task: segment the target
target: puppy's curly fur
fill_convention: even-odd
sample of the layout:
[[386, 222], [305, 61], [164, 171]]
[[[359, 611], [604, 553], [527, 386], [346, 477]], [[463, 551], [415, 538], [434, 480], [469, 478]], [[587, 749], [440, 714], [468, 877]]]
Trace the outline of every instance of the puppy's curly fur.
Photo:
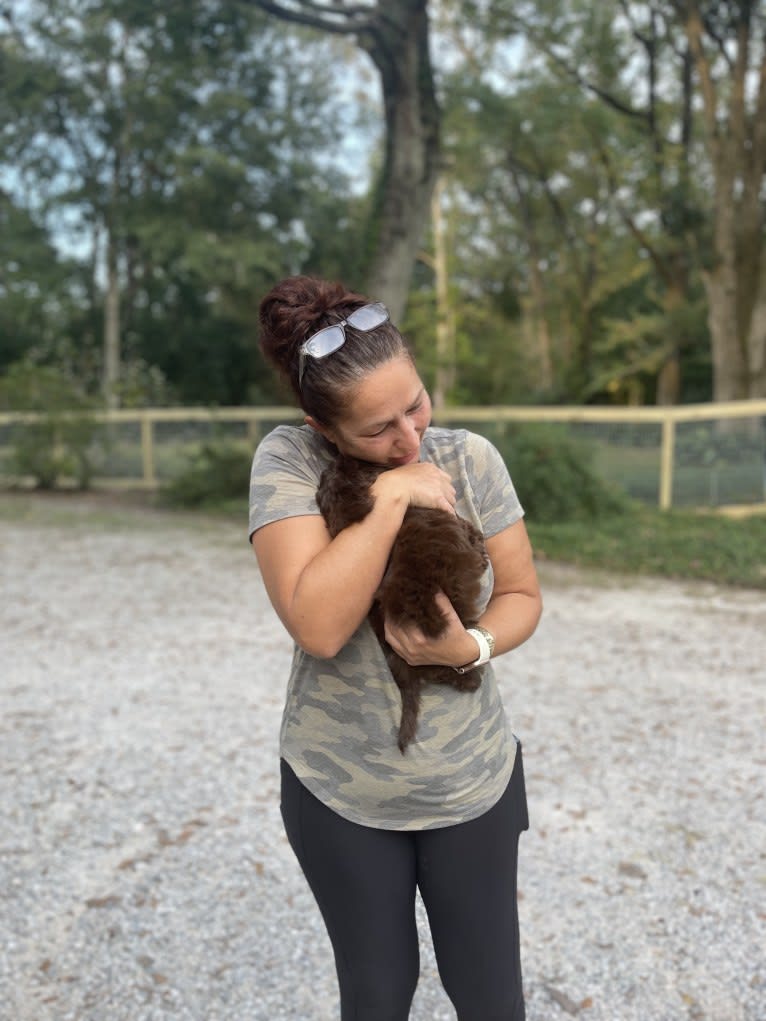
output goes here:
[[[421, 688], [426, 683], [449, 684], [462, 691], [476, 691], [482, 678], [478, 670], [459, 675], [450, 667], [436, 665], [412, 666], [395, 653], [384, 637], [384, 619], [403, 625], [417, 625], [429, 639], [439, 637], [447, 626], [434, 598], [439, 589], [445, 592], [466, 628], [477, 622], [482, 577], [489, 563], [482, 534], [468, 521], [442, 510], [412, 507], [406, 512], [392, 549], [384, 577], [375, 595], [369, 618], [402, 696], [402, 713], [397, 744], [403, 753], [416, 734]], [[317, 493], [317, 502], [332, 538], [350, 524], [363, 520], [372, 509], [374, 501], [369, 489], [384, 468], [341, 455], [323, 472]]]

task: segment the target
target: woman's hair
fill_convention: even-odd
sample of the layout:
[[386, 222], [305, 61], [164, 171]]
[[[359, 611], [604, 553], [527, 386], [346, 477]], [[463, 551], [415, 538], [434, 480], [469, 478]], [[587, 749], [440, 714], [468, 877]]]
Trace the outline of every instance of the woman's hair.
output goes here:
[[350, 399], [354, 385], [374, 369], [396, 357], [410, 353], [399, 331], [388, 321], [366, 333], [344, 325], [346, 340], [342, 347], [322, 359], [305, 356], [302, 377], [299, 383], [300, 348], [307, 339], [320, 330], [344, 320], [355, 310], [370, 303], [370, 299], [345, 289], [342, 284], [308, 276], [292, 276], [278, 283], [263, 299], [260, 306], [261, 350], [288, 383], [303, 410], [321, 423], [328, 425], [338, 418]]

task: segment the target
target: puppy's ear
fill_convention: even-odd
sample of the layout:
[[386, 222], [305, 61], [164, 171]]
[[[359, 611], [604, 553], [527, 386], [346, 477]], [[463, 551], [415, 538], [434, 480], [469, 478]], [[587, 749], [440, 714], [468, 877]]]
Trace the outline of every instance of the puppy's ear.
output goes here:
[[334, 470], [334, 466], [331, 466], [322, 473], [316, 495], [316, 502], [324, 519], [331, 537], [333, 538], [349, 523], [344, 520], [342, 513], [343, 502], [338, 493]]
[[317, 493], [317, 502], [332, 538], [349, 525], [363, 520], [372, 509], [373, 500], [370, 494], [370, 487], [381, 470], [376, 467], [346, 456], [340, 456], [323, 472]]
[[376, 479], [385, 469], [381, 466], [357, 459], [343, 453], [335, 460], [335, 465], [339, 473], [348, 480], [349, 484], [361, 489], [368, 489]]

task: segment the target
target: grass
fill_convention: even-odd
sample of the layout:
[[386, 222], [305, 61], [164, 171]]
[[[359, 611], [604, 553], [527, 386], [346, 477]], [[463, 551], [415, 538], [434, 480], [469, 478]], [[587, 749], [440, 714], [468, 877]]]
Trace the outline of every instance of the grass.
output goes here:
[[[628, 512], [588, 521], [543, 524], [527, 519], [527, 526], [537, 558], [628, 575], [635, 574], [707, 581], [766, 590], [766, 514], [736, 520], [710, 513], [674, 511], [664, 513], [637, 505]], [[237, 524], [245, 536], [247, 525], [247, 499], [233, 500], [200, 511], [159, 509], [156, 496], [145, 494], [80, 494], [63, 492], [46, 496], [32, 493], [0, 494], [0, 529], [3, 521], [25, 522], [40, 526], [116, 528], [163, 528], [172, 520], [183, 526], [216, 531], [216, 521]]]
[[557, 524], [538, 524], [528, 520], [527, 525], [536, 555], [542, 559], [630, 574], [650, 575], [681, 579], [698, 579], [733, 585], [766, 589], [766, 514], [736, 520], [715, 514], [679, 511], [661, 512], [646, 508], [637, 508], [628, 512], [587, 522], [565, 522]]

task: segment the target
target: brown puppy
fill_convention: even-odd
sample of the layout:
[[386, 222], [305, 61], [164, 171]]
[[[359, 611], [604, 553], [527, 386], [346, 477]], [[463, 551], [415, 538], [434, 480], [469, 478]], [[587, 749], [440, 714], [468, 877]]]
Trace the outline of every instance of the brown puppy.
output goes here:
[[[439, 637], [447, 626], [434, 598], [439, 589], [447, 595], [464, 625], [469, 627], [477, 622], [481, 580], [488, 565], [488, 558], [481, 533], [468, 521], [441, 510], [411, 507], [406, 512], [392, 549], [384, 577], [375, 595], [369, 618], [402, 696], [402, 713], [397, 744], [403, 754], [416, 732], [422, 685], [429, 683], [449, 684], [462, 691], [475, 691], [482, 680], [478, 669], [461, 675], [446, 665], [412, 666], [395, 653], [384, 637], [384, 618], [401, 625], [417, 625], [429, 639]], [[332, 538], [350, 524], [360, 521], [371, 511], [373, 504], [370, 487], [385, 468], [342, 455], [323, 472], [317, 493], [317, 502]]]

